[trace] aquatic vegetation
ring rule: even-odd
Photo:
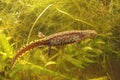
[[[87,79],[94,80],[94,79],[98,80],[102,79],[107,80],[107,78],[110,80],[119,80],[120,54],[119,48],[120,40],[119,36],[120,32],[120,26],[119,22],[120,18],[120,4],[119,0],[67,0],[61,1],[63,0],[29,0],[0,0],[0,64],[0,80],[10,80],[8,79],[16,80],[64,80],[62,79],[69,80],[83,80]],[[32,51],[27,52],[28,54],[21,57],[16,64],[12,70],[10,69],[12,60],[17,50],[22,46],[30,42],[38,39],[38,32],[41,32],[47,36],[58,32],[70,30],[85,30],[87,29],[94,30],[98,32],[98,36],[94,39],[87,39],[76,45],[75,44],[71,44],[60,47],[52,47],[50,56],[47,55],[49,48],[47,47],[41,46],[32,50]]]

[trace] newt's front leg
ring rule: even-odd
[[[40,32],[38,32],[38,37],[40,38],[44,38],[46,36]]]
[[[80,43],[82,39],[76,39],[76,40],[75,44],[76,42],[76,47],[79,48],[79,43]]]

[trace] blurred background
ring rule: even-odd
[[[0,80],[119,80],[120,70],[120,0],[0,0]],[[13,57],[20,48],[31,41],[39,39],[38,32],[42,33],[46,36],[53,34],[57,32],[69,30],[85,30],[90,29],[94,30],[98,32],[98,36],[94,39],[86,39],[76,46],[76,44],[72,44],[59,47],[52,47],[51,54],[52,55],[48,56],[48,46],[41,46],[32,50],[33,51],[26,52],[26,54],[19,59],[17,61],[12,71],[10,65]]]

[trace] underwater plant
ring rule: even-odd
[[[119,28],[120,14],[120,4],[119,0],[63,0],[7,0],[0,0],[0,64],[0,80],[101,80],[99,79],[105,80],[109,79],[110,80],[119,80],[119,76],[120,72],[119,70],[120,64],[120,50],[119,52],[120,42],[119,34],[120,30]],[[72,44],[61,46],[52,46],[50,52],[50,56],[47,55],[49,51],[50,47],[41,46],[37,47],[33,45],[38,42],[29,43],[35,40],[42,40],[42,38],[38,38],[36,35],[40,32],[46,35],[50,35],[58,32],[67,31],[71,30],[78,30],[82,31],[87,30],[95,30],[98,34],[95,39],[87,39],[83,40],[77,45]],[[22,55],[24,52],[29,53],[23,56],[18,56],[17,62],[11,71],[11,63],[16,51],[23,51]],[[28,43],[28,49],[35,47],[32,51],[25,50]],[[20,49],[20,47],[26,45],[25,48]]]

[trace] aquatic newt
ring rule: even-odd
[[[95,38],[97,36],[97,32],[94,30],[70,30],[72,31],[67,31],[59,32],[43,38],[38,40],[33,41],[26,45],[21,48],[20,49],[13,58],[11,66],[12,65],[13,66],[19,57],[25,53],[27,51],[32,50],[32,49],[37,47],[43,45],[49,46],[49,49],[51,49],[51,46],[60,46],[68,44],[75,43],[75,42],[78,43],[87,38]]]

